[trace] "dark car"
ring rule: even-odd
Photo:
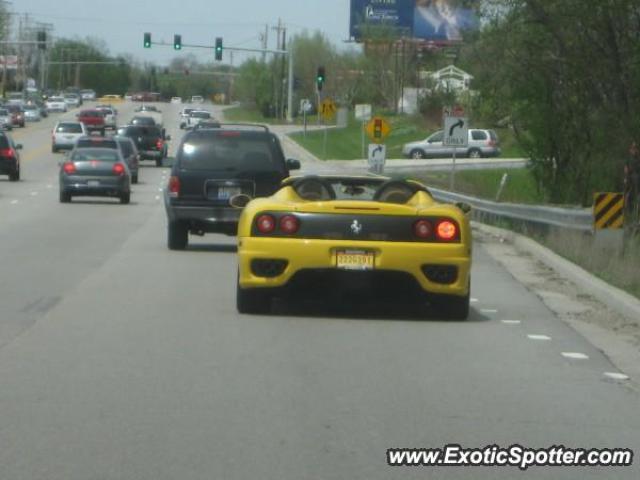
[[[73,196],[100,196],[119,197],[121,203],[126,204],[130,202],[130,172],[118,149],[104,148],[76,148],[70,154],[67,160],[61,164],[59,179],[60,190],[59,197],[61,203],[69,203]]]
[[[131,138],[135,144],[140,156],[140,160],[154,160],[157,166],[162,166],[162,159],[166,157],[167,153],[167,146],[166,141],[170,141],[171,137],[165,135],[159,127],[155,126],[128,125],[124,127],[119,128],[117,132],[118,136],[123,136]]]
[[[5,108],[8,110],[11,115],[12,121],[13,126],[25,127],[25,117],[24,112],[21,106],[17,105],[7,104]]]
[[[165,205],[169,221],[168,232],[168,247],[175,250],[184,249],[188,243],[188,234],[222,233],[230,235],[236,235],[240,211],[231,205],[232,198],[242,194],[252,198],[269,196],[278,189],[282,180],[289,176],[289,170],[301,168],[298,160],[286,160],[278,138],[264,126],[220,124],[215,128],[199,128],[186,134],[179,148],[165,195]]]
[[[134,116],[130,122],[131,125],[142,126],[156,126],[156,122],[154,118],[147,116]]]
[[[18,181],[20,178],[20,157],[19,152],[22,148],[22,144],[15,144],[11,136],[3,132],[0,132],[0,174],[9,176],[9,181]]]

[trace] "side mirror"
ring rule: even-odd
[[[461,210],[462,210],[464,214],[468,214],[472,209],[471,205],[468,204],[464,202],[457,202],[455,205]]]
[[[252,199],[251,197],[245,194],[239,194],[232,196],[229,200],[229,204],[234,208],[241,209],[245,207]]]
[[[290,170],[298,170],[302,167],[300,161],[293,159],[287,159],[286,164],[287,169]]]
[[[21,144],[16,144],[15,146],[16,150],[20,150],[23,149],[23,145]]]
[[[171,157],[166,157],[162,159],[162,166],[166,168],[171,168],[174,166],[175,162],[175,158]]]

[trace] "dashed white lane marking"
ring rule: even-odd
[[[471,298],[470,301],[472,303],[477,303],[480,301],[476,298]]]
[[[494,309],[483,309],[482,308],[481,313],[489,314],[493,314],[498,313],[498,310]]]
[[[605,372],[604,375],[606,377],[614,380],[618,380],[622,381],[629,380],[630,377],[626,375],[621,373],[611,372]]]
[[[161,192],[164,190],[161,188],[159,188],[158,191]]]
[[[531,340],[542,341],[550,341],[551,339],[551,337],[545,335],[531,334],[526,336]]]
[[[562,352],[562,356],[569,359],[582,360],[586,360],[590,358],[586,355],[582,353],[574,352]]]
[[[502,320],[502,323],[508,325],[517,325],[521,324],[521,321],[519,320]]]
[[[11,205],[15,205],[19,203],[19,201],[17,200],[12,200],[10,203]]]
[[[29,194],[32,196],[36,196],[40,193],[36,191],[32,192]]]
[[[160,200],[161,197],[160,196],[156,196],[155,199],[156,201]]]
[[[52,189],[53,187],[53,185],[49,184],[45,187],[48,189]]]

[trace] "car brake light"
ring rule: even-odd
[[[426,220],[418,220],[414,225],[414,233],[416,237],[423,239],[427,239],[431,237],[433,233],[433,227],[430,221]]]
[[[274,216],[265,214],[258,217],[256,224],[259,231],[264,234],[270,233],[274,231],[276,226],[276,222]]]
[[[74,163],[72,162],[65,162],[63,165],[63,171],[68,175],[76,173],[76,167]]]
[[[490,147],[494,147],[498,144],[497,143],[495,140],[491,139],[489,140],[487,145]]]
[[[458,234],[458,230],[457,225],[453,222],[449,220],[443,220],[438,223],[436,230],[437,237],[441,240],[446,241],[450,241],[456,238]]]
[[[280,229],[283,233],[288,234],[295,234],[298,230],[300,226],[299,220],[296,216],[292,215],[286,215],[281,218],[279,223]]]
[[[0,156],[5,157],[15,157],[15,151],[12,149],[14,148],[2,148],[4,149],[0,149]]]
[[[177,198],[179,196],[180,192],[180,182],[179,178],[175,176],[171,176],[169,180],[168,187],[168,195],[173,198]]]
[[[117,175],[124,175],[125,171],[125,169],[124,165],[120,163],[116,163],[113,167],[113,172]]]
[[[164,144],[162,139],[158,139],[156,143],[156,146],[158,150],[160,150],[162,149]]]

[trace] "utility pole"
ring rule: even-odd
[[[284,63],[283,65],[283,71],[281,77],[278,79],[276,79],[275,86],[275,115],[277,119],[280,115],[281,86],[284,69]],[[272,29],[277,31],[276,49],[280,49],[283,44],[282,39],[282,34],[285,29],[283,25],[280,17],[278,20],[278,25]],[[277,61],[275,66],[277,70]]]
[[[265,33],[260,35],[262,43],[263,50],[267,50],[268,48],[268,44],[269,26],[267,23],[265,26]],[[262,63],[266,63],[266,52],[262,52]]]
[[[286,63],[287,59],[285,55],[282,56],[281,75],[281,92],[280,96],[281,100],[281,112],[279,118],[284,118],[285,104],[284,100],[285,96],[286,81],[285,72]],[[286,28],[283,29],[281,49],[286,51]]]
[[[293,47],[291,39],[289,42],[288,67],[288,85],[287,106],[287,110],[286,119],[288,123],[293,123],[293,99],[294,67],[294,62]]]

